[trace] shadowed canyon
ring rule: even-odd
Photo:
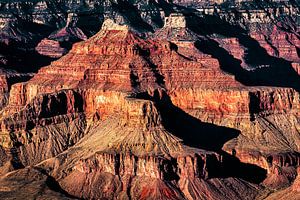
[[[51,199],[198,200],[248,200],[296,200],[300,198],[300,1],[272,0],[267,1],[253,0],[172,0],[130,0],[0,0],[0,199]]]

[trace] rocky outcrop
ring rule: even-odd
[[[299,48],[299,40],[295,34],[287,33],[279,29],[278,27],[274,26],[272,31],[267,31],[260,33],[251,33],[251,37],[253,38],[260,43],[260,44],[270,55],[286,59],[295,62],[300,62],[298,52],[297,52]]]
[[[299,198],[300,197],[299,192],[299,167],[297,171],[298,173],[298,175],[296,179],[292,185],[292,186],[289,187],[285,189],[279,190],[270,195],[266,198],[267,200],[278,199],[282,200],[287,198],[290,199],[295,200]]]
[[[298,192],[299,192],[299,187],[300,189],[299,184],[299,177],[300,171],[298,166],[297,171],[297,173],[298,175],[293,184],[293,191]]]
[[[22,81],[25,81],[32,77],[33,74],[19,73],[12,70],[8,70],[0,68],[0,95],[1,93],[0,102],[0,110],[7,105],[8,101],[8,97],[10,90],[11,86],[15,83]]]
[[[39,54],[51,57],[52,58],[58,58],[64,55],[67,51],[66,49],[62,48],[58,41],[46,39],[43,39],[37,46],[35,49],[36,49]]]
[[[86,123],[85,117],[82,113],[83,109],[82,100],[80,96],[74,91],[63,91],[56,94],[48,95],[41,95],[34,98],[31,103],[26,105],[19,113],[15,113],[14,107],[2,109],[1,140],[1,145],[8,150],[4,153],[12,157],[17,164],[26,166],[32,164],[34,164],[58,154],[76,143],[84,134]],[[0,162],[6,162],[6,158]]]
[[[91,199],[244,199],[265,198],[266,190],[279,196],[279,190],[293,184],[287,191],[295,194],[297,185],[296,170],[300,163],[299,112],[299,68],[297,27],[293,25],[295,12],[294,3],[273,3],[283,11],[272,10],[274,5],[266,3],[256,7],[251,2],[234,4],[220,2],[188,1],[171,3],[147,1],[87,2],[83,3],[64,1],[59,1],[57,5],[52,2],[25,2],[3,3],[1,8],[19,13],[19,18],[45,28],[45,33],[40,34],[26,28],[15,30],[13,16],[2,14],[9,19],[4,21],[3,28],[6,32],[0,35],[6,46],[26,43],[25,49],[35,49],[41,54],[59,59],[42,68],[29,80],[13,80],[21,74],[3,72],[0,78],[0,89],[3,95],[0,108],[0,174],[5,174],[0,183],[0,188],[4,184],[28,185],[29,189],[36,188],[42,199],[45,194],[56,198],[57,192],[63,197]],[[94,33],[90,26],[95,17],[100,25],[103,18],[112,18],[104,20],[100,31],[87,40],[87,35]],[[18,176],[22,177],[28,175],[40,178],[19,182]],[[8,67],[10,57],[3,53],[4,63]],[[61,11],[52,12],[60,6],[68,11],[68,15]],[[30,14],[21,12],[25,5],[28,9]],[[46,184],[50,182],[55,188],[55,192]],[[70,44],[79,40],[85,40],[74,44],[70,49]],[[290,15],[289,19],[283,17],[284,13]],[[22,188],[21,194],[28,191]],[[40,192],[40,186],[46,189]],[[281,16],[282,20],[274,19]],[[88,24],[82,24],[83,19]]]
[[[91,86],[104,89],[139,92],[153,90],[159,87],[168,89],[190,87],[218,87],[219,84],[229,87],[237,87],[241,86],[233,77],[225,74],[218,67],[218,61],[200,52],[194,47],[192,41],[185,45],[181,51],[181,46],[178,45],[178,50],[174,49],[171,43],[166,41],[144,40],[130,30],[128,27],[115,25],[109,20],[104,23],[101,31],[86,42],[78,43],[74,46],[70,53],[59,60],[54,62],[49,66],[42,68],[36,76],[28,82],[14,85],[11,90],[10,99],[11,105],[23,106],[31,101],[34,96],[40,93],[47,93],[62,89],[69,89],[77,87],[89,87]],[[192,48],[194,59],[192,60],[181,54],[185,51],[186,45]],[[215,80],[218,76],[218,82]]]
[[[195,13],[204,18],[208,15],[217,17],[223,20],[220,25],[226,27],[227,23],[237,25],[249,30],[249,35],[260,43],[260,44],[270,55],[287,59],[287,60],[299,62],[299,57],[297,52],[299,48],[299,39],[297,23],[297,14],[299,10],[297,3],[286,1],[264,2],[222,1],[177,1],[162,3],[164,2],[140,1],[120,1],[112,2],[108,1],[82,2],[81,3],[67,0],[57,0],[52,2],[37,1],[37,2],[28,1],[20,2],[2,2],[0,19],[1,25],[1,41],[6,44],[12,44],[14,50],[18,49],[22,50],[26,49],[25,56],[21,56],[19,52],[11,52],[19,59],[28,64],[33,61],[41,67],[42,64],[35,60],[31,60],[30,54],[33,54],[32,49],[37,48],[42,55],[53,57],[61,56],[57,48],[48,48],[41,44],[37,46],[43,39],[48,40],[52,40],[62,43],[66,51],[69,50],[73,43],[81,40],[85,40],[94,34],[100,29],[102,21],[107,18],[114,18],[116,22],[124,24],[129,24],[133,29],[148,34],[162,27],[164,23],[170,26],[178,26],[168,33],[179,37],[188,36],[192,38],[193,34],[187,34],[181,29],[190,23],[179,17],[182,11],[188,15],[191,10],[184,11],[184,8],[191,9],[196,9]],[[224,47],[230,52],[240,57],[242,53],[234,48]],[[205,25],[212,26],[220,22],[208,19]],[[228,31],[231,39],[237,32]],[[202,35],[206,35],[206,28],[202,26]],[[248,48],[242,45],[236,48],[242,50]],[[37,54],[38,60],[46,58]],[[30,66],[32,71],[36,71],[36,66]],[[170,15],[172,11],[179,11]],[[126,12],[122,8],[128,8]],[[68,9],[68,13],[63,11]],[[16,41],[17,45],[13,45]]]
[[[234,116],[249,117],[247,118],[254,117],[250,120],[254,120],[255,116],[267,116],[273,114],[281,114],[289,112],[296,113],[299,106],[299,95],[294,89],[278,88],[263,88],[259,89],[253,88],[244,88],[232,89],[227,91],[220,88],[213,88],[211,89],[186,89],[178,90],[170,95],[173,103],[184,110],[198,110],[203,113],[208,112],[215,114],[214,117]]]
[[[245,198],[248,193],[252,197],[257,192],[257,188],[247,189],[247,186],[235,179],[225,179],[219,181],[215,179],[205,181],[203,175],[200,170],[204,167],[203,172],[207,172],[206,165],[208,155],[203,161],[200,155],[183,157],[175,159],[169,160],[161,158],[154,158],[150,156],[142,157],[138,157],[127,155],[96,154],[96,158],[86,160],[77,166],[73,172],[60,183],[69,193],[86,198],[99,198],[103,197],[110,198],[118,197],[138,199],[157,198],[162,199],[166,198],[171,199],[183,199],[181,198],[192,199],[199,198],[204,199],[208,197],[207,194],[213,195],[221,195],[220,198],[225,199],[229,196],[236,198]],[[238,185],[243,188],[243,192],[238,195],[222,189],[223,184]],[[96,192],[87,180],[91,180],[93,184],[101,184],[100,188],[110,188],[118,191],[112,194],[111,190],[104,190],[100,192]],[[208,185],[214,185],[220,191],[207,187]],[[144,181],[149,182],[148,186],[142,184]],[[179,185],[173,183],[179,179]],[[151,190],[157,191],[150,194]],[[77,180],[76,182],[71,180]]]
[[[250,199],[257,194],[259,187],[253,184],[242,182],[235,178],[223,179],[210,179],[218,174],[218,170],[229,167],[231,162],[221,160],[223,155],[213,152],[190,148],[184,145],[163,127],[160,115],[151,101],[145,100],[136,100],[128,99],[134,111],[114,113],[111,117],[99,122],[96,126],[91,127],[90,131],[84,139],[73,147],[58,156],[40,164],[39,167],[48,171],[55,179],[59,181],[60,186],[70,194],[82,198],[130,198],[134,199],[153,198],[166,199],[164,198],[178,199],[182,199],[206,198],[210,195],[216,196],[221,195],[221,199],[225,199],[229,196],[236,198],[243,198],[250,194]],[[238,194],[232,193],[224,187],[226,184],[242,187],[243,192]],[[129,118],[121,117],[121,121],[115,120],[124,114]],[[70,173],[63,173],[64,169]],[[211,187],[206,187],[209,185],[215,185]],[[150,194],[151,190],[155,191]]]
[[[270,188],[278,189],[287,186],[285,185],[290,185],[293,180],[295,180],[296,175],[297,176],[294,168],[284,167],[279,167],[275,166],[277,167],[273,167],[269,176],[262,182]]]
[[[66,194],[62,194],[56,190],[59,186],[53,179],[53,178],[48,176],[41,172],[37,169],[31,168],[27,168],[20,171],[13,172],[12,174],[6,176],[2,176],[0,180],[1,190],[6,194],[1,193],[1,198],[6,199],[24,198],[29,199],[36,198],[36,196],[40,196],[37,198],[46,199],[74,199]],[[12,188],[11,183],[14,183]]]

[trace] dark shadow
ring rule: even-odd
[[[131,87],[136,90],[138,91],[140,88],[140,84],[139,79],[137,74],[132,66],[133,65],[129,65],[130,71],[130,77]]]
[[[270,56],[264,48],[260,46],[260,44],[249,36],[247,31],[238,26],[229,24],[228,22],[222,20],[217,16],[207,16],[201,17],[194,15],[190,16],[187,16],[187,20],[188,26],[191,30],[200,35],[203,35],[207,38],[196,42],[196,47],[201,51],[210,55],[219,60],[222,70],[234,75],[238,81],[248,86],[266,86],[289,87],[296,89],[294,90],[300,91],[300,77],[291,65],[291,62],[281,58]],[[219,46],[218,42],[214,41],[210,36],[214,34],[221,35],[221,36],[237,38],[240,44],[246,48],[244,60],[246,63],[252,70],[247,70],[241,67],[241,61],[236,59],[226,50]]]
[[[173,4],[170,3],[165,0],[159,0],[157,1],[158,3],[158,7],[163,10],[166,16],[168,16],[172,13],[176,12],[177,9],[175,8],[178,7],[177,5]]]
[[[46,170],[39,167],[32,167],[37,170],[43,174],[47,176],[46,183],[46,184],[49,188],[50,189],[54,191],[64,195],[69,198],[79,199],[81,199],[75,196],[71,195],[64,190],[63,190],[59,184],[55,179],[56,178],[54,178],[47,173]]]
[[[19,72],[37,72],[41,67],[49,65],[53,61],[57,59],[53,58],[39,54],[35,49],[35,48],[41,40],[48,37],[53,31],[58,30],[56,26],[47,25],[43,25],[27,21],[17,14],[15,13],[11,13],[18,21],[11,24],[15,33],[8,36],[4,36],[4,38],[8,38],[6,43],[0,43],[0,54],[4,56],[7,60],[7,63],[4,65],[0,65],[0,67],[7,68],[15,70]],[[62,46],[67,46],[69,50],[72,44],[79,40],[75,40],[65,41],[67,42],[62,43]]]
[[[298,91],[300,91],[300,77],[297,73],[292,67],[290,62],[278,58],[268,59],[264,60],[254,56],[249,60],[253,60],[251,62],[257,66],[262,66],[261,68],[257,68],[249,71],[241,67],[241,61],[235,58],[231,55],[226,50],[219,46],[219,44],[213,40],[208,39],[206,40],[198,41],[194,44],[199,50],[203,52],[211,55],[215,58],[219,60],[221,68],[224,71],[234,75],[236,80],[248,86],[268,86],[285,87],[289,87],[293,88]],[[259,61],[261,65],[258,64]]]
[[[220,151],[225,142],[237,137],[240,133],[238,130],[230,128],[219,126],[213,124],[202,122],[198,119],[188,114],[179,108],[173,105],[168,97],[165,97],[162,103],[161,102],[157,103],[161,115],[163,124],[166,129],[179,138],[183,139],[183,143],[188,146],[207,150]]]
[[[54,27],[42,24],[35,23],[24,19],[20,16],[17,14],[13,14],[17,21],[12,24],[14,27],[18,27],[15,31],[18,33],[16,34],[22,37],[20,38],[25,37],[26,39],[30,38],[30,42],[26,41],[25,40],[25,44],[21,47],[26,48],[30,48],[35,47],[40,40],[47,37],[50,33],[54,31],[55,29]]]
[[[164,92],[160,93],[156,90],[153,96],[150,96],[147,92],[135,94],[131,98],[144,99],[154,101],[160,113],[162,119],[162,123],[166,130],[178,137],[182,139],[184,144],[191,147],[198,148],[206,150],[210,150],[220,152],[225,142],[237,137],[240,133],[240,131],[235,129],[216,125],[200,121],[200,120],[190,115],[174,105],[168,95]]]
[[[16,146],[9,149],[11,150],[9,150],[12,157],[11,163],[12,163],[14,169],[19,169],[24,168],[24,166],[21,160],[20,160],[18,147],[21,145],[16,143],[18,142],[14,142],[14,146]]]
[[[254,164],[242,163],[238,158],[223,151],[219,153],[223,156],[222,157],[221,165],[218,160],[208,159],[207,164],[208,171],[210,176],[210,178],[226,178],[231,177],[240,178],[249,182],[257,184],[261,183],[266,177],[268,172],[264,169]]]
[[[164,92],[160,93],[156,90],[152,98],[146,93],[135,94],[134,98],[146,99],[154,101],[161,115],[164,128],[172,134],[183,140],[183,144],[187,146],[210,151],[214,151],[221,155],[222,159],[218,160],[215,156],[209,156],[206,165],[209,174],[207,178],[224,178],[231,177],[240,178],[253,183],[261,183],[266,177],[266,170],[254,165],[240,162],[238,158],[223,151],[222,148],[225,142],[237,137],[240,133],[240,131],[232,128],[225,127],[203,122],[196,118],[190,115],[174,105],[172,103],[169,97]]]
[[[12,85],[16,83],[25,82],[26,82],[32,78],[34,76],[30,74],[21,74],[23,75],[9,77],[7,78],[8,90],[9,92],[10,90]]]
[[[164,175],[163,179],[167,181],[174,181],[178,182],[180,178],[177,172],[176,173],[176,169],[178,169],[178,165],[177,160],[176,158],[172,158],[169,160],[163,160],[163,164],[161,166],[161,171],[162,171],[166,172],[162,175]],[[202,159],[198,159],[198,161],[200,160]]]
[[[147,67],[149,67],[153,74],[155,78],[156,82],[160,87],[165,88],[165,77],[159,72],[158,67],[158,66],[154,64],[150,57],[150,53],[149,50],[142,49],[142,48],[138,46],[136,47],[139,53],[139,54],[146,62],[148,64]],[[174,49],[174,46],[173,47]]]
[[[240,178],[253,183],[261,183],[266,177],[266,170],[252,164],[241,163],[238,158],[221,150],[225,142],[237,137],[240,133],[240,131],[230,128],[219,126],[213,124],[202,122],[198,119],[192,116],[191,116],[172,104],[169,99],[165,99],[163,103],[159,104],[159,110],[162,116],[163,124],[166,129],[176,136],[182,139],[184,144],[188,146],[208,150],[216,151],[222,155],[222,161],[214,160],[215,156],[208,160],[207,167],[209,171],[209,178],[222,178],[233,177]]]
[[[293,88],[298,91],[300,91],[300,77],[296,71],[292,67],[291,62],[284,59],[269,55],[265,49],[254,39],[250,37],[248,31],[237,25],[228,23],[228,22],[220,18],[217,14],[211,15],[204,15],[195,9],[194,8],[177,5],[163,0],[158,1],[161,8],[166,12],[166,16],[174,12],[178,12],[183,13],[186,17],[187,23],[187,27],[201,37],[206,38],[205,40],[200,40],[196,42],[196,47],[201,51],[210,55],[219,60],[222,70],[235,76],[236,80],[247,86],[265,86],[288,87]],[[246,50],[244,59],[245,63],[253,70],[247,70],[241,67],[241,61],[236,59],[226,50],[219,46],[218,42],[214,41],[212,35],[218,35],[222,37],[232,37],[237,38],[239,42]],[[256,9],[263,9],[265,6],[258,4],[251,4],[248,9],[258,6]],[[280,27],[284,31],[292,33],[293,31],[284,26]],[[235,8],[231,8],[231,12],[234,12]]]
[[[146,31],[147,32],[153,32],[153,30],[152,26],[147,23],[141,18],[140,11],[133,5],[129,2],[124,0],[117,0],[117,3],[113,3],[112,1],[112,8],[119,12],[119,13],[127,19],[129,23],[133,28],[142,32]]]
[[[164,88],[165,88],[165,79],[164,81],[165,77],[159,72],[157,65],[154,64],[148,57],[144,57],[144,58],[149,65],[149,67],[154,75],[155,79],[156,79],[156,83],[160,86]]]
[[[57,59],[55,59],[41,55],[31,48],[28,49],[19,47],[24,45],[20,43],[10,43],[9,45],[1,44],[0,45],[0,54],[1,54],[7,59],[7,63],[4,65],[5,64],[0,64],[0,68],[1,67],[5,69],[11,69],[24,73],[32,72],[36,72],[42,67],[48,65],[53,61]]]
[[[102,24],[104,20],[103,11],[104,8],[102,7],[97,9],[97,12],[87,11],[79,13],[78,14],[78,21],[76,22],[76,26],[82,30],[83,32],[88,38],[91,37],[97,33],[101,28]]]
[[[41,108],[42,108],[38,115],[38,119],[45,118],[50,118],[55,116],[68,114],[70,107],[71,106],[68,106],[70,100],[67,95],[64,91],[62,91],[56,94],[44,96],[42,101],[41,104]],[[72,103],[73,105],[72,112],[77,112],[75,113],[83,112],[83,105],[84,105],[82,96],[78,93],[77,92],[73,92],[74,98]]]

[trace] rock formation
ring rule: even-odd
[[[62,48],[58,41],[46,39],[44,39],[37,45],[36,50],[39,54],[47,56],[54,58],[58,58],[64,55],[67,51],[66,49]]]
[[[300,146],[300,125],[299,30],[294,20],[298,10],[294,2],[261,3],[247,2],[232,3],[220,1],[193,1],[157,2],[151,1],[83,2],[57,1],[57,6],[51,2],[18,2],[0,3],[2,8],[0,40],[2,45],[12,50],[7,53],[1,50],[1,66],[20,70],[16,63],[24,63],[25,73],[4,69],[0,75],[0,197],[8,199],[20,198],[63,199],[81,198],[86,199],[284,199],[284,194],[297,199],[299,184]],[[23,59],[34,51],[41,58],[57,59],[47,65],[31,69]],[[21,22],[35,24],[36,29],[20,26]],[[21,56],[15,52],[23,52],[22,58],[15,62],[13,58]],[[69,14],[56,10],[60,6],[67,10]],[[10,12],[20,13],[20,19],[16,19]],[[22,13],[25,8],[33,8],[27,13]],[[97,31],[96,24],[102,24]],[[20,49],[19,44],[26,44]],[[28,73],[36,70],[36,74]],[[82,20],[87,22],[85,27]]]

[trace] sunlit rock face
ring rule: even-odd
[[[52,40],[46,39],[44,39],[37,45],[36,50],[38,52],[42,55],[48,56],[52,58],[58,58],[60,57],[66,53],[66,49],[62,48],[59,43],[60,42]]]
[[[60,1],[48,2],[17,1],[1,3],[0,24],[0,65],[4,68],[0,73],[0,198],[13,199],[22,197],[31,198],[70,199],[74,198],[89,199],[273,199],[295,199],[299,198],[300,128],[299,26],[296,22],[297,3],[282,1],[269,3],[248,1],[229,2],[225,1],[96,1],[90,2]],[[20,13],[20,19],[16,19],[11,13]]]

